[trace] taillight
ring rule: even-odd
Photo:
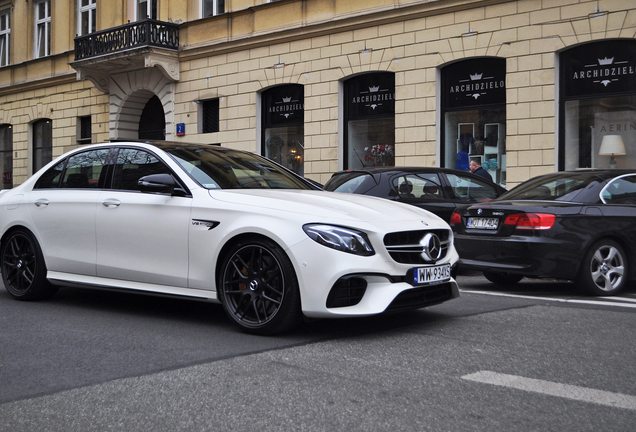
[[[461,217],[459,213],[455,212],[451,215],[451,216],[449,224],[451,227],[457,225],[461,225]]]
[[[507,216],[504,222],[504,225],[511,225],[516,227],[516,229],[523,230],[548,230],[554,225],[556,216],[552,214],[532,213],[519,213],[513,214]]]

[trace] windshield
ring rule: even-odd
[[[251,153],[204,146],[177,146],[177,147],[162,148],[168,153],[203,187],[209,189],[315,189],[300,177],[267,159]]]
[[[598,177],[587,174],[568,173],[537,177],[519,185],[515,188],[501,196],[500,199],[505,200],[546,200],[571,202],[575,201],[577,195],[589,185],[598,182]]]

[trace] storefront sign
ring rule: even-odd
[[[266,127],[274,125],[287,125],[300,123],[304,123],[304,90],[303,86],[294,84],[273,88],[263,93],[263,106],[265,125]]]
[[[586,96],[600,96],[633,91],[636,87],[636,41],[630,40],[608,40],[604,41],[586,44],[565,51],[561,56],[561,63],[563,67],[562,82],[564,86],[564,94],[566,98]]]
[[[376,73],[363,75],[349,79],[345,85],[346,89],[345,100],[348,119],[363,118],[378,116],[384,116],[388,114],[394,114],[395,110],[395,82],[393,73]]]
[[[444,108],[458,108],[505,103],[505,59],[491,58],[481,58],[477,59],[471,59],[451,64],[443,69],[442,87],[444,92],[442,104]]]

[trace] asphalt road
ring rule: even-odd
[[[234,329],[218,305],[130,294],[64,289],[48,302],[25,303],[12,300],[4,290],[0,290],[0,431],[282,431],[344,431],[483,431],[504,430],[527,431],[631,431],[636,421],[636,290],[631,290],[619,299],[599,299],[580,296],[574,285],[552,281],[526,281],[507,289],[497,289],[478,275],[464,275],[459,278],[463,296],[445,304],[413,312],[361,319],[311,321],[293,334],[273,337],[248,336]]]

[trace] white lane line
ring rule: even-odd
[[[631,302],[636,303],[636,298],[623,297],[619,297],[602,296],[596,298],[605,299],[618,301],[627,302]]]
[[[469,293],[496,296],[518,298],[547,301],[566,303],[585,304],[593,305],[612,306],[630,308],[636,308],[636,304],[615,302],[590,300],[576,299],[568,299],[549,297],[543,297],[513,294],[496,292],[468,290],[460,289],[460,293]],[[605,298],[613,298],[611,297],[602,297]]]
[[[476,373],[463,376],[462,379],[483,383],[554,396],[607,406],[632,410],[636,410],[636,396],[622,394],[576,386],[535,379],[528,378],[512,375],[498,373],[490,371],[481,371]]]

